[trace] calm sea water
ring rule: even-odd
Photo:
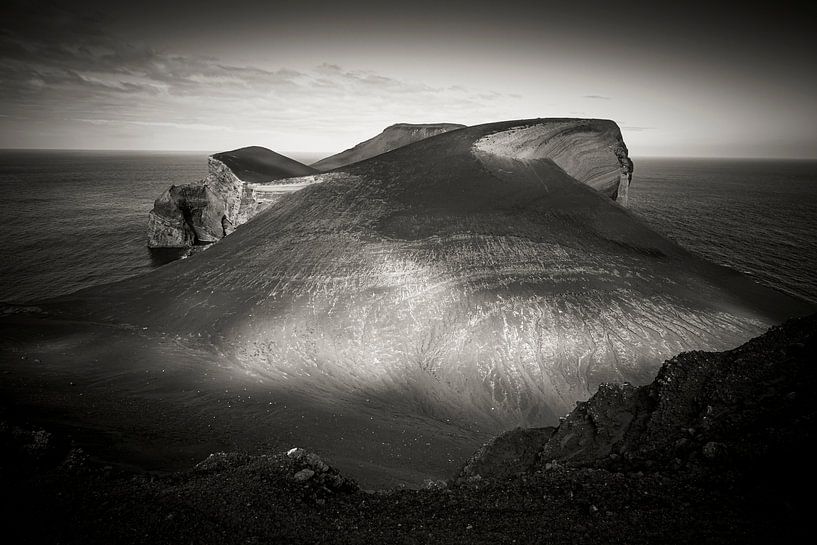
[[[0,262],[0,300],[11,302],[34,301],[145,273],[177,256],[173,253],[154,254],[145,247],[145,220],[155,198],[171,184],[197,180],[205,175],[207,153],[39,152],[0,151],[0,197],[4,218],[0,236],[3,258]],[[631,208],[641,215],[653,228],[691,250],[717,262],[748,273],[764,284],[817,302],[817,162],[668,159],[637,159],[635,176],[631,188]],[[315,161],[318,156],[300,158]]]
[[[632,184],[630,207],[657,231],[687,248],[711,260],[748,274],[759,282],[804,299],[817,302],[817,161],[674,159],[635,159],[635,173]]]

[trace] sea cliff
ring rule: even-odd
[[[152,248],[173,247],[187,247],[198,244],[215,242],[229,234],[272,201],[268,199],[261,203],[256,201],[248,184],[269,184],[278,180],[310,175],[316,173],[314,169],[266,149],[258,147],[249,147],[213,155],[208,158],[208,174],[204,179],[195,183],[178,186],[173,185],[157,199],[148,217],[147,236],[147,245]]]

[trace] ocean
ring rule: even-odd
[[[655,230],[688,249],[712,261],[742,272],[771,288],[817,303],[817,161],[780,160],[678,159],[634,158],[635,170],[631,187],[629,207]]]
[[[91,286],[144,274],[180,256],[177,251],[157,252],[146,249],[145,226],[154,199],[170,185],[194,181],[206,175],[206,152],[143,152],[11,151],[0,151],[0,198],[5,217],[0,239],[4,259],[0,260],[0,301],[16,303],[36,302]],[[658,232],[710,260],[744,272],[763,284],[817,303],[817,161],[634,158],[635,172],[630,192],[630,208]],[[293,158],[313,161],[320,157],[292,154]]]

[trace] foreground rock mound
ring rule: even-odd
[[[352,164],[393,150],[436,135],[465,127],[464,125],[444,123],[426,124],[413,124],[401,123],[387,127],[382,133],[351,148],[342,152],[323,159],[310,166],[321,171],[326,171]]]
[[[458,474],[457,481],[473,482],[482,480],[483,476],[495,479],[511,477],[527,472],[537,463],[542,447],[553,434],[557,428],[551,427],[542,428],[517,428],[496,437],[484,445],[471,457],[467,461]]]
[[[298,162],[261,147],[249,147],[216,154],[208,158],[208,176],[197,183],[178,186],[172,186],[157,199],[149,216],[147,232],[148,246],[153,248],[168,247],[186,247],[202,243],[210,243],[221,239],[258,212],[260,208],[254,198],[251,184],[266,184],[279,180],[311,175],[318,171]]]
[[[814,474],[813,464],[806,463],[814,436],[817,411],[814,393],[817,386],[817,369],[810,363],[817,351],[817,315],[808,318],[793,320],[733,350],[719,353],[691,352],[681,354],[664,363],[653,383],[643,386],[603,384],[589,401],[579,403],[551,434],[543,435],[540,430],[516,430],[500,436],[468,462],[459,476],[460,480],[472,479],[477,474],[484,478],[503,478],[515,472],[530,472],[561,467],[588,467],[622,471],[665,471],[700,476],[730,472],[753,474],[761,468],[775,468],[776,479],[789,478]],[[518,444],[525,444],[527,453],[524,458],[517,456]],[[795,482],[783,480],[781,486],[796,487]]]

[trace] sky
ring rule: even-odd
[[[675,156],[817,158],[817,8],[777,0],[762,7],[727,7],[714,2],[506,1],[413,0],[404,2],[209,0],[25,2],[6,0],[0,10],[0,148],[186,150],[218,151],[256,144],[281,152],[334,152],[346,149],[397,122],[446,122],[471,124],[540,117],[596,117],[617,120],[632,156]]]

